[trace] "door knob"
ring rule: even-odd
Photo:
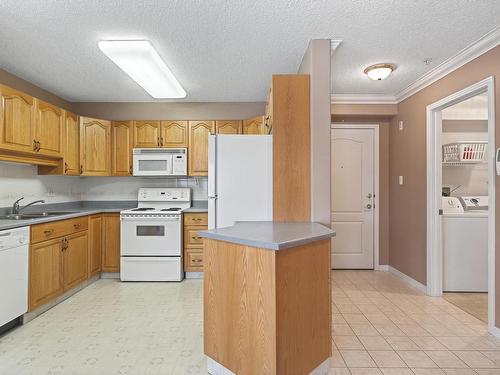
[[[367,209],[371,209],[372,208],[372,204],[367,204],[366,207]]]
[[[370,192],[367,196],[368,199],[371,199],[372,198],[372,194]]]

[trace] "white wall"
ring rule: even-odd
[[[449,186],[453,189],[458,188],[452,194],[452,196],[488,195],[488,164],[474,164],[469,166],[443,166],[442,175],[443,186]],[[488,141],[487,125],[487,121],[481,120],[443,120],[442,144],[457,142],[470,141]]]
[[[24,195],[26,203],[33,200],[43,199],[48,203],[54,203],[84,200],[136,200],[138,187],[191,187],[193,194],[192,200],[207,200],[207,178],[174,179],[139,178],[133,177],[81,177],[59,176],[37,176],[37,166],[12,163],[0,162],[0,207],[10,206],[18,198]]]

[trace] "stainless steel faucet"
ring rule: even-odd
[[[45,201],[43,200],[38,200],[31,202],[27,204],[23,207],[21,208],[19,204],[20,201],[24,199],[24,197],[22,197],[15,201],[12,207],[12,211],[11,213],[12,215],[16,215],[20,214],[21,211],[34,204],[39,203],[45,203]]]

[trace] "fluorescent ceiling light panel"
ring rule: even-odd
[[[186,92],[175,77],[149,41],[143,40],[112,40],[108,41],[100,41],[98,45],[101,51],[143,88],[154,98],[160,99],[173,98],[182,98],[186,97]]]

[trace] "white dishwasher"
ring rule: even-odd
[[[28,302],[28,260],[29,238],[29,227],[22,227],[13,229],[0,231],[0,327],[19,317],[27,312]]]

